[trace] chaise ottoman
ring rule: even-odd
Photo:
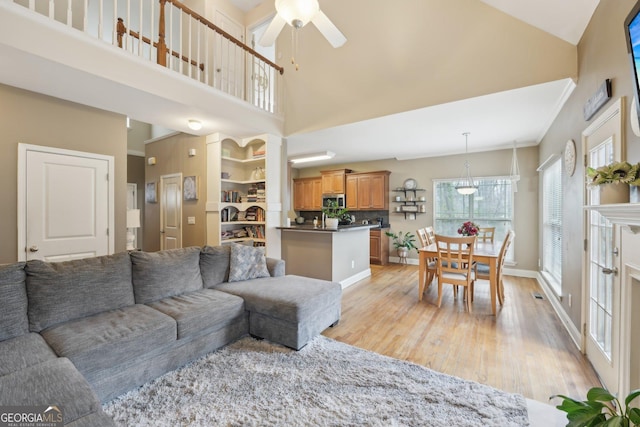
[[[292,275],[277,277],[265,277],[245,281],[227,282],[216,285],[215,289],[244,298],[246,309],[249,313],[249,333],[256,337],[265,339],[298,350],[305,346],[309,341],[328,327],[337,324],[340,319],[342,287],[339,283]]]

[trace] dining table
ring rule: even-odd
[[[497,274],[498,261],[501,244],[488,242],[476,242],[473,253],[473,260],[482,263],[487,264],[489,267],[491,306],[493,315],[496,315],[496,300],[498,291]],[[435,242],[429,245],[418,249],[419,259],[419,301],[422,301],[424,291],[427,285],[426,280],[426,272],[428,263],[430,259],[437,258],[439,252]]]

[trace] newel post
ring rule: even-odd
[[[157,47],[157,64],[164,66],[166,66],[167,62],[167,49],[165,39],[165,6],[166,0],[159,0],[160,4],[159,17],[159,22],[158,31],[159,37]]]

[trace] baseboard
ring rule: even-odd
[[[416,258],[407,258],[406,261],[407,261],[406,264],[413,265],[419,265],[419,260]],[[398,257],[391,257],[390,255],[389,260],[392,263],[400,263],[400,258]]]
[[[371,270],[372,269],[368,268],[364,270],[339,282],[341,284],[342,288],[343,289],[344,289],[361,280],[371,276]]]
[[[538,272],[529,270],[518,269],[508,268],[504,268],[504,275],[519,277],[538,279]]]
[[[569,334],[572,340],[578,349],[582,350],[582,334],[571,320],[566,312],[561,305],[558,297],[548,285],[542,276],[538,272],[536,279],[560,320]]]

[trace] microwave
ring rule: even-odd
[[[336,202],[338,207],[341,208],[345,208],[346,204],[346,198],[344,194],[332,194],[328,195],[323,195],[322,198],[322,206],[325,207],[329,206],[330,201],[331,202]]]

